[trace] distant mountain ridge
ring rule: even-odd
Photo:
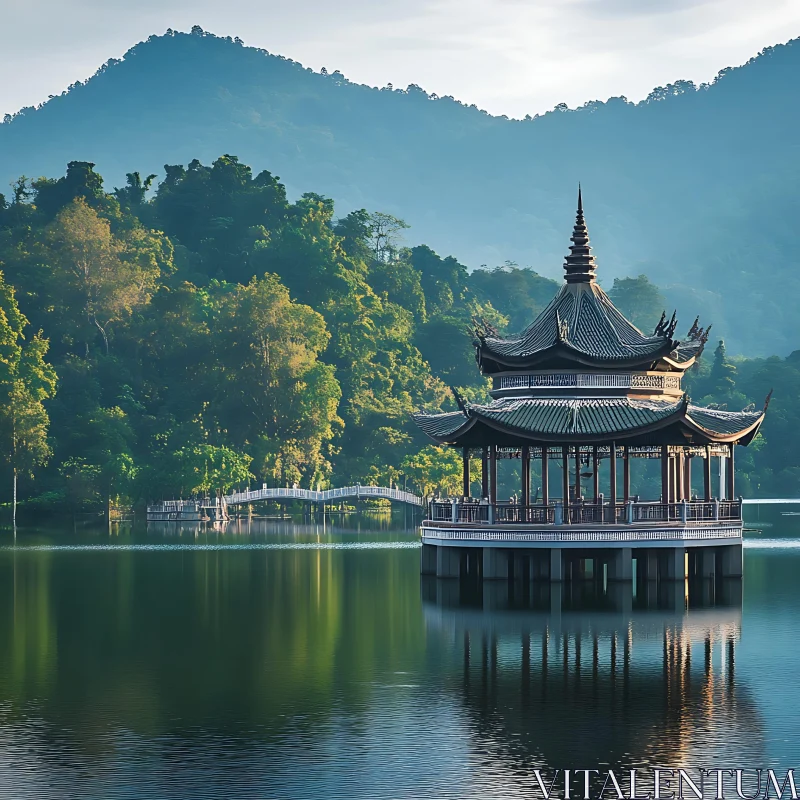
[[[315,190],[335,199],[339,215],[359,207],[396,214],[410,223],[409,243],[423,242],[473,267],[512,260],[558,278],[571,227],[577,182],[582,180],[589,229],[604,285],[615,277],[646,273],[678,308],[687,329],[696,313],[728,339],[729,351],[760,355],[800,350],[795,319],[800,287],[796,238],[799,129],[797,94],[800,60],[798,40],[767,49],[741,67],[723,70],[714,82],[699,88],[684,80],[658,89],[638,105],[619,97],[570,110],[563,107],[533,119],[509,120],[411,86],[404,90],[377,89],[349,82],[340,73],[318,74],[290,60],[195,30],[190,34],[169,32],[134,46],[121,61],[112,60],[88,81],[34,109],[26,109],[0,126],[0,176],[6,184],[17,176],[61,175],[68,160],[92,160],[111,185],[122,185],[126,171],[162,174],[164,163],[210,162],[222,153],[233,153],[254,167],[278,173],[292,195]]]

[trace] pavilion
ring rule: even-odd
[[[484,578],[536,577],[560,580],[589,572],[612,579],[645,578],[685,579],[689,575],[738,577],[742,572],[742,505],[735,493],[734,445],[748,445],[756,435],[768,409],[736,411],[692,405],[681,384],[685,373],[702,353],[710,328],[700,327],[696,319],[685,337],[676,338],[677,320],[664,314],[651,335],[629,323],[598,284],[579,190],[577,214],[562,287],[550,303],[521,334],[503,337],[485,323],[476,324],[474,343],[478,368],[492,380],[491,403],[468,403],[454,390],[459,411],[413,415],[417,424],[434,442],[460,448],[464,457],[462,498],[432,501],[422,528],[422,572],[448,578],[474,572]],[[631,466],[635,459],[660,460],[660,496],[645,501],[631,494]],[[519,497],[505,502],[498,499],[497,460],[511,458],[520,460]],[[481,497],[471,497],[470,459],[482,459]],[[542,484],[531,498],[531,465],[537,459]],[[702,468],[702,491],[692,492],[693,461]],[[608,479],[601,484],[602,464]]]

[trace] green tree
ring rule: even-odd
[[[83,341],[85,357],[89,355],[92,328],[101,334],[105,353],[109,354],[109,326],[130,316],[133,311],[147,303],[155,289],[160,272],[159,245],[138,225],[124,237],[112,234],[111,225],[80,197],[61,210],[46,231],[47,254],[53,271],[54,289],[58,294],[60,303],[72,311],[73,327],[78,341]]]
[[[609,294],[610,299],[624,316],[645,333],[651,333],[657,324],[666,302],[658,287],[651,283],[647,276],[642,274],[636,277],[624,278],[615,278]]]
[[[49,343],[39,331],[28,343],[24,342],[24,328],[29,324],[18,308],[13,288],[6,284],[0,272],[0,395],[3,401],[0,407],[0,431],[3,442],[3,453],[11,468],[13,477],[12,520],[16,524],[18,474],[32,474],[35,468],[45,463],[52,453],[48,439],[49,418],[43,402],[56,394],[56,373],[45,359]]]
[[[730,395],[736,388],[737,367],[728,360],[724,340],[719,340],[717,347],[715,350],[713,363],[709,374],[710,390],[716,396],[721,398]]]

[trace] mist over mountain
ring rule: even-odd
[[[123,185],[127,171],[164,175],[164,164],[210,163],[222,153],[233,153],[257,169],[267,169],[280,176],[292,197],[311,190],[334,198],[339,217],[359,207],[400,216],[412,226],[405,238],[411,244],[422,242],[473,267],[513,261],[551,277],[559,277],[571,230],[578,180],[583,184],[587,218],[602,282],[609,287],[613,278],[645,273],[681,313],[683,332],[697,313],[727,340],[729,352],[752,355],[785,354],[800,347],[795,319],[800,290],[796,236],[799,120],[797,89],[800,48],[798,40],[767,49],[743,66],[722,71],[713,83],[699,87],[684,81],[655,89],[648,99],[635,105],[617,97],[573,110],[562,107],[532,119],[516,120],[493,116],[449,98],[429,95],[419,87],[377,89],[352,83],[339,73],[318,74],[291,60],[195,30],[190,34],[169,32],[134,46],[122,60],[108,62],[94,77],[35,109],[25,109],[0,125],[0,178],[5,184],[22,174],[60,176],[69,160],[93,161],[110,184]]]

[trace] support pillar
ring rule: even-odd
[[[550,548],[550,582],[559,582],[563,580],[563,551],[559,548]]]
[[[468,447],[463,447],[463,454],[462,477],[462,494],[464,498],[469,498],[471,494],[470,469],[470,452]]]
[[[617,499],[617,478],[616,469],[617,465],[616,456],[616,443],[612,441],[610,444],[610,490],[609,494],[610,514],[610,522],[614,523],[616,519],[616,514],[615,510]]]
[[[436,577],[441,578],[458,578],[460,573],[461,548],[445,546],[436,546]]]
[[[563,517],[563,523],[568,525],[570,520],[569,483],[569,450],[568,446],[562,446],[562,493]]]
[[[420,570],[422,575],[435,575],[437,571],[437,546],[423,543],[421,549],[421,561]]]
[[[685,489],[684,496],[688,501],[692,501],[692,465],[693,457],[685,453],[684,456],[684,471]]]
[[[593,501],[596,506],[599,501],[599,497],[600,493],[599,488],[599,465],[598,448],[595,444],[592,449],[593,480]]]
[[[716,547],[703,547],[697,549],[697,555],[700,559],[700,577],[707,579],[715,577],[716,567]]]
[[[580,472],[581,468],[580,459],[580,447],[577,443],[575,446],[574,460],[575,470],[575,500],[578,501],[581,497],[581,485]]]
[[[502,579],[508,579],[509,575],[509,552],[503,549],[494,547],[484,547],[482,555],[483,559],[483,577],[485,580]]]
[[[727,499],[731,501],[735,499],[735,478],[734,455],[734,445],[732,442],[729,446],[729,455],[727,461]]]
[[[743,576],[743,567],[742,544],[728,545],[722,548],[722,578],[739,578]]]
[[[625,445],[623,449],[624,450],[623,489],[623,501],[627,504],[630,498],[630,457],[629,446]]]
[[[685,548],[680,547],[678,548],[669,548],[666,553],[667,559],[667,578],[671,580],[680,581],[685,581],[686,577],[685,556]]]
[[[488,448],[484,446],[481,450],[481,464],[482,468],[481,475],[481,498],[489,498],[489,461]]]
[[[662,503],[669,503],[670,492],[669,483],[669,453],[667,445],[662,445],[661,450],[662,489]]]
[[[530,505],[530,449],[528,444],[522,445],[521,462],[521,502],[524,507]]]
[[[705,450],[704,471],[704,498],[706,502],[710,502],[712,498],[712,482],[711,473],[712,463],[711,446],[706,444]]]
[[[548,448],[545,443],[542,447],[541,463],[542,497],[542,502],[544,506],[548,506],[549,502],[549,485],[548,476],[549,458]]]
[[[489,489],[489,497],[491,505],[496,505],[497,501],[497,449],[496,445],[491,445],[489,449],[490,484]]]
[[[632,549],[628,547],[616,549],[612,552],[612,557],[609,572],[609,580],[622,581],[631,581],[633,576],[632,569]]]

